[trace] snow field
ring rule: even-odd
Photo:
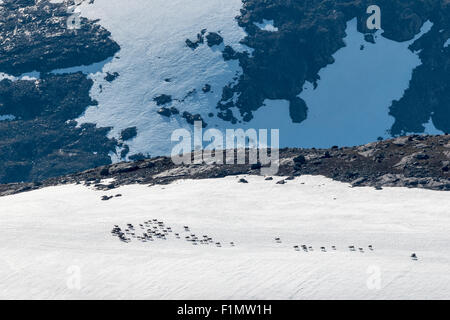
[[[397,188],[387,188],[378,191],[371,188],[356,188],[321,177],[303,176],[283,186],[251,175],[248,184],[239,184],[236,177],[195,181],[179,181],[167,186],[126,186],[107,192],[95,191],[81,185],[61,186],[0,198],[1,231],[0,298],[87,299],[122,298],[169,299],[402,299],[450,298],[448,193],[432,191]],[[193,245],[187,241],[170,236],[167,240],[123,243],[110,234],[114,225],[138,224],[150,219],[158,219],[185,237],[183,226],[187,225],[197,235],[207,234],[224,244],[222,248],[209,245]],[[295,251],[293,246],[303,244],[314,247],[314,252]],[[102,195],[123,195],[108,201],[100,201]],[[350,245],[364,248],[364,253],[348,251]],[[418,261],[413,261],[409,255],[417,253]],[[281,237],[281,244],[274,241],[275,237]],[[233,241],[236,247],[225,245]],[[319,251],[323,245],[328,252]],[[373,252],[367,248],[373,244]]]

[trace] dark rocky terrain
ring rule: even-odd
[[[287,178],[279,179],[286,183],[295,176],[306,175],[322,175],[340,181],[349,183],[355,187],[363,186],[384,187],[403,187],[450,191],[450,135],[434,136],[415,135],[385,141],[381,141],[358,147],[322,149],[280,149],[280,169],[278,175]],[[49,179],[41,183],[20,183],[0,185],[0,195],[4,196],[16,193],[62,184],[77,184],[82,183],[104,190],[113,189],[123,185],[134,184],[167,184],[180,179],[196,179],[219,178],[232,175],[260,175],[260,168],[259,164],[229,165],[175,165],[169,157],[158,157],[133,162],[121,163],[100,167],[75,174]],[[115,178],[112,182],[105,184],[100,181],[111,178]]]
[[[103,61],[112,56],[120,49],[119,45],[110,39],[110,33],[99,25],[80,17],[80,29],[71,29],[66,26],[71,15],[68,11],[68,5],[74,4],[74,1],[66,1],[66,4],[60,3],[51,3],[47,1],[25,0],[3,0],[4,4],[0,8],[0,72],[17,76],[31,71],[46,72],[58,69],[90,64]]]
[[[5,0],[0,8],[0,72],[16,76],[29,72],[37,71],[41,74],[38,80],[21,80],[13,81],[6,79],[0,81],[0,115],[14,116],[12,120],[0,121],[0,183],[23,181],[40,181],[48,178],[84,170],[90,168],[111,163],[109,152],[113,151],[120,142],[106,138],[110,128],[98,128],[94,125],[83,125],[78,128],[75,121],[88,107],[97,104],[89,96],[93,83],[84,73],[60,74],[48,74],[47,72],[56,69],[90,64],[102,61],[112,56],[120,49],[119,45],[110,39],[110,33],[92,21],[82,18],[80,22],[80,29],[67,29],[67,21],[70,15],[66,9],[73,1],[55,4],[46,1],[24,0]]]

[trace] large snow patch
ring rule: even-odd
[[[349,298],[366,299],[450,299],[449,194],[445,192],[398,188],[387,188],[378,191],[371,188],[356,188],[321,177],[303,176],[285,185],[277,185],[275,180],[266,182],[263,177],[247,177],[249,184],[239,184],[236,177],[196,181],[180,181],[167,186],[126,186],[106,193],[78,185],[61,186],[0,198],[1,231],[0,236],[0,298],[84,298],[91,299],[114,298],[183,299],[345,299]],[[181,235],[181,239],[170,236],[165,240],[123,243],[109,233],[114,225],[138,224],[151,219],[163,221]],[[194,245],[184,240],[184,236],[193,232],[200,236],[207,234],[222,242],[222,248],[211,245]],[[313,252],[295,251],[293,245],[313,246]],[[106,201],[99,200],[103,194],[114,195],[119,193],[123,196]],[[414,251],[419,258],[416,262],[409,257]],[[184,224],[192,228],[188,234],[183,231]],[[348,251],[351,245],[356,246],[357,252]],[[282,242],[277,244],[274,237],[280,237]],[[326,246],[326,253],[319,249]],[[357,251],[360,246],[365,253]],[[235,247],[228,245],[233,240]]]

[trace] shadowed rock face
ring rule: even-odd
[[[88,96],[93,82],[81,73],[54,75],[44,73],[55,69],[90,64],[105,60],[119,50],[119,46],[109,38],[110,33],[97,25],[85,19],[81,19],[81,29],[75,31],[67,28],[67,6],[63,4],[52,4],[47,1],[21,0],[6,0],[0,8],[0,71],[12,75],[20,75],[27,72],[37,71],[42,72],[39,80],[21,80],[13,81],[5,79],[0,82],[0,116],[13,116],[12,120],[0,121],[0,183],[23,181],[37,181],[106,164],[112,163],[108,153],[115,150],[117,141],[106,138],[109,128],[98,128],[94,125],[85,125],[77,127],[74,119],[80,116],[88,106],[97,104]]]
[[[0,81],[0,104],[2,111],[14,116],[16,120],[8,121],[0,121],[0,182],[5,183],[19,181],[41,180],[51,177],[78,171],[97,166],[111,163],[108,153],[116,148],[117,142],[106,138],[109,128],[97,128],[93,125],[85,125],[77,127],[75,121],[70,121],[78,116],[85,110],[87,106],[95,104],[88,95],[93,82],[81,73],[59,75],[45,75],[40,80],[26,81],[20,80],[16,81],[4,80]]]
[[[444,48],[444,44],[450,37],[450,23],[448,18],[440,25],[435,25],[430,32],[414,43],[410,48],[420,53],[418,54],[423,63],[415,69],[409,87],[405,92],[402,98],[397,101],[394,101],[390,109],[390,113],[396,120],[391,131],[394,135],[411,133],[412,132],[424,132],[424,124],[432,120],[433,126],[442,131],[448,133],[450,132],[450,47]],[[447,18],[450,13],[450,5],[448,5]]]
[[[231,48],[224,50],[224,59],[239,59],[243,72],[237,84],[224,88],[223,98],[217,106],[220,118],[230,121],[236,121],[231,109],[237,107],[245,122],[253,119],[253,112],[261,107],[265,99],[283,99],[291,102],[291,119],[298,123],[306,119],[308,106],[296,96],[302,92],[305,81],[317,84],[319,70],[334,62],[332,55],[344,45],[346,22],[356,17],[358,21],[358,30],[366,35],[369,41],[371,31],[367,30],[366,23],[368,16],[366,10],[374,1],[358,0],[269,1],[261,0],[243,0],[244,6],[238,19],[239,24],[249,34],[242,42],[254,50],[252,55],[237,53],[230,54]],[[394,135],[417,132],[424,132],[424,124],[431,118],[436,128],[445,132],[450,132],[450,46],[444,49],[444,44],[450,37],[450,2],[437,0],[416,1],[412,0],[380,0],[375,3],[381,7],[383,36],[394,41],[404,41],[413,39],[419,32],[425,21],[430,20],[433,24],[432,30],[412,44],[411,50],[420,51],[420,58],[423,64],[415,69],[410,87],[399,101],[394,101],[389,112],[396,120],[390,132]],[[264,20],[273,20],[278,31],[272,32],[262,30],[254,24]],[[237,95],[236,102],[229,98]]]
[[[334,147],[330,149],[294,149],[290,148],[280,150],[280,167],[277,175],[287,177],[282,184],[288,184],[295,176],[306,175],[322,175],[338,181],[347,182],[353,187],[368,186],[379,188],[386,186],[393,187],[423,188],[435,190],[450,190],[450,135],[434,136],[423,136],[415,135],[385,141],[381,141],[357,147],[345,148]],[[260,175],[261,164],[223,165],[175,165],[170,158],[163,157],[148,159],[142,159],[138,161],[113,164],[58,178],[52,178],[39,184],[31,183],[0,185],[0,196],[12,194],[60,184],[83,183],[87,185],[92,185],[101,190],[113,189],[127,184],[167,184],[180,179],[199,179],[220,178],[233,175]],[[100,184],[101,180],[114,178],[110,184]]]

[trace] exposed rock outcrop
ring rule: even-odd
[[[68,10],[68,3],[52,3],[46,0],[40,1],[30,0],[26,1],[14,0],[4,0],[0,8],[0,72],[17,76],[27,72],[48,72],[52,70],[90,64],[103,61],[112,56],[120,49],[119,45],[110,38],[110,33],[99,25],[80,16],[79,20],[80,28],[76,29],[68,28],[68,22],[72,15]]]
[[[6,79],[0,80],[0,116],[12,116],[9,121],[0,121],[0,183],[27,181],[37,181],[111,163],[109,153],[115,151],[118,141],[106,138],[110,128],[98,128],[90,123],[78,127],[74,119],[79,117],[88,107],[97,104],[88,95],[94,82],[81,73],[47,75],[47,72],[57,69],[91,64],[103,61],[115,54],[121,47],[110,38],[110,33],[94,22],[80,17],[78,29],[68,28],[68,21],[74,18],[67,6],[75,4],[72,0],[61,3],[52,3],[46,0],[4,0],[0,6],[0,72],[16,76],[35,71],[41,72],[38,80],[21,80],[13,81]]]
[[[295,177],[302,175],[322,175],[338,181],[345,182],[354,187],[371,186],[379,189],[383,187],[397,187],[420,188],[450,191],[450,171],[442,169],[449,166],[450,160],[446,154],[450,149],[450,135],[436,136],[414,136],[378,142],[363,146],[348,148],[341,148],[335,147],[327,150],[319,149],[280,149],[280,166],[278,175],[286,178],[276,180],[281,184],[287,183]],[[260,175],[260,167],[253,164],[231,165],[207,164],[175,165],[169,157],[158,157],[134,162],[122,163],[100,167],[75,174],[47,180],[41,183],[28,183],[0,185],[0,195],[5,195],[32,190],[48,186],[71,183],[84,183],[102,190],[112,189],[124,185],[139,183],[144,184],[167,184],[180,179],[196,179],[219,178],[232,175]],[[103,179],[110,179],[114,181],[106,185],[99,182]],[[428,158],[421,157],[417,159],[416,154],[426,154]],[[362,150],[372,151],[361,156]],[[404,161],[405,158],[416,160],[412,161]],[[265,180],[272,181],[273,177],[269,177]]]

